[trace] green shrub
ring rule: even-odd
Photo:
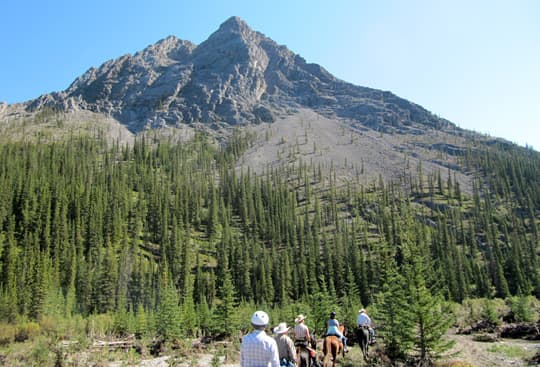
[[[5,345],[7,345],[13,342],[15,337],[16,332],[16,328],[14,325],[6,323],[0,323],[0,346]]]
[[[88,317],[86,327],[86,334],[91,337],[96,337],[100,338],[114,334],[114,315],[110,314],[98,314],[96,315],[92,315]]]
[[[39,366],[45,366],[50,365],[53,359],[53,355],[50,351],[50,347],[43,336],[37,340],[30,354],[32,365]]]
[[[536,316],[533,307],[533,297],[527,296],[518,296],[510,298],[509,302],[511,305],[511,309],[514,315],[516,321],[521,322],[529,322],[534,321]]]
[[[46,335],[52,336],[56,335],[58,331],[58,325],[60,324],[59,320],[50,316],[43,316],[39,322],[39,325],[43,333],[48,334]]]
[[[498,314],[492,301],[487,299],[486,298],[484,308],[483,317],[490,322],[496,325],[499,325],[500,323],[499,315]]]

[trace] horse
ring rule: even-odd
[[[341,351],[342,354],[345,358],[345,353],[343,344],[341,340],[337,336],[333,335],[328,335],[330,336],[326,336],[323,342],[323,355],[324,353],[323,366],[326,367],[335,367],[336,365],[337,357]],[[340,325],[338,328],[345,337],[347,331],[344,325]],[[332,357],[332,364],[330,364],[330,357]]]
[[[308,346],[308,342],[302,342],[297,344],[298,363],[298,367],[312,367],[317,365],[316,362],[315,357],[312,357],[312,353],[316,353],[316,340],[312,335]]]
[[[356,330],[356,336],[360,346],[365,361],[368,361],[368,357],[369,335],[369,329],[366,327],[362,326],[358,326]]]

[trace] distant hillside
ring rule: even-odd
[[[256,143],[238,162],[238,166],[248,166],[258,172],[286,163],[293,164],[302,161],[320,164],[327,173],[331,165],[336,171],[340,181],[354,179],[367,183],[381,178],[388,180],[399,178],[406,187],[414,176],[439,172],[455,176],[465,192],[472,192],[472,175],[459,164],[465,152],[485,149],[485,144],[509,144],[500,139],[493,139],[462,129],[415,104],[383,91],[353,85],[334,77],[319,65],[307,63],[303,58],[258,32],[254,31],[241,19],[233,17],[225,22],[205,41],[199,45],[170,36],[132,55],[126,55],[89,70],[77,79],[64,91],[44,95],[25,103],[0,107],[1,130],[5,140],[56,140],[79,131],[85,134],[106,136],[110,141],[131,142],[135,135],[155,131],[161,137],[180,136],[180,141],[200,130],[224,144],[235,128],[242,127],[257,135]]]

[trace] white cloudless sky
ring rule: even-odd
[[[354,84],[387,90],[418,104],[464,128],[499,137],[540,150],[540,0],[451,0],[332,0],[263,0],[131,1],[5,0],[0,8],[0,101],[15,103],[35,98],[42,94],[66,89],[73,80],[91,67],[127,53],[133,53],[171,34],[198,44],[203,41],[230,16],[238,15],[253,28],[304,57],[307,61],[320,64],[337,77]]]

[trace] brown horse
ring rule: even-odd
[[[323,364],[324,367],[336,367],[337,357],[340,352],[345,356],[344,347],[342,342],[337,336],[331,335],[325,337],[323,343],[323,351],[324,355]],[[338,328],[343,335],[346,336],[346,329],[344,325],[340,325]],[[332,358],[332,363],[330,363],[330,358]]]

